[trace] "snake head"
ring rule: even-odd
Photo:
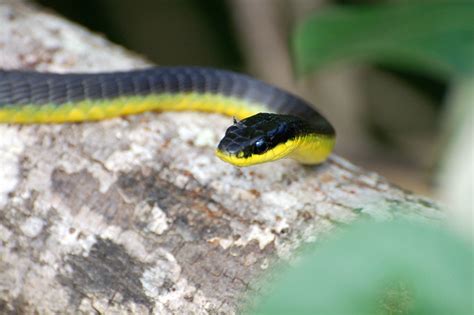
[[[294,116],[266,113],[260,113],[239,121],[235,121],[226,131],[225,135],[221,140],[216,151],[216,155],[224,161],[237,166],[248,166],[276,160],[284,157],[291,153],[297,146],[297,139],[301,129],[299,125],[302,120]]]

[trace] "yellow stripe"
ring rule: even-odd
[[[90,120],[100,120],[125,115],[136,114],[148,111],[185,111],[187,110],[220,113],[242,119],[260,112],[267,112],[271,111],[262,104],[250,103],[241,99],[217,94],[181,93],[175,94],[168,94],[141,96],[123,97],[114,99],[92,100],[88,100],[72,103],[67,103],[58,105],[52,104],[36,105],[32,104],[16,105],[6,105],[0,108],[0,122],[7,123],[53,123],[74,122]]]
[[[311,134],[300,138],[298,145],[295,149],[289,156],[291,158],[296,160],[302,164],[318,164],[326,160],[331,153],[335,145],[335,136],[323,135],[315,134]]]
[[[262,104],[250,103],[241,99],[216,94],[182,93],[168,94],[141,96],[122,97],[114,99],[92,100],[86,100],[73,103],[36,105],[32,104],[16,105],[5,105],[0,108],[0,122],[7,123],[53,123],[76,122],[90,120],[100,120],[125,115],[136,114],[148,111],[183,111],[187,110],[220,113],[242,119],[261,112],[271,112],[271,110]],[[237,166],[247,166],[277,160],[284,157],[290,157],[304,164],[315,164],[323,162],[330,154],[334,146],[335,140],[334,136],[311,134],[281,143],[274,148],[260,155],[253,155],[246,158],[228,155],[217,150],[216,155],[223,160]]]

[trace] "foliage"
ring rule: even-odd
[[[337,237],[315,249],[311,249],[299,266],[288,271],[274,286],[273,292],[251,314],[340,314],[469,314],[472,310],[473,289],[472,284],[473,275],[472,262],[473,252],[471,247],[446,232],[427,225],[416,225],[404,222],[370,223],[357,224]]]
[[[329,10],[324,10],[304,21],[294,34],[294,49],[297,71],[302,72],[316,70],[330,63],[347,59],[353,59],[378,62],[401,68],[426,71],[441,77],[448,77],[453,75],[474,73],[474,2],[470,0],[452,0],[448,1],[412,1],[374,6],[335,7]]]

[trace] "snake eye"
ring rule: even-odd
[[[268,148],[268,145],[265,139],[264,138],[260,138],[254,143],[253,148],[253,153],[257,154],[261,154],[265,152]]]

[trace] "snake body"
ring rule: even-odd
[[[136,114],[148,111],[174,111],[191,110],[220,113],[232,116],[243,120],[237,121],[227,130],[216,151],[218,157],[236,166],[245,166],[274,160],[287,156],[292,157],[305,164],[315,164],[324,161],[334,147],[335,131],[329,122],[311,106],[301,98],[258,80],[245,75],[218,69],[198,67],[157,67],[152,68],[120,72],[94,73],[70,73],[66,74],[0,70],[0,122],[25,124],[40,123],[59,123],[98,120],[125,115]]]

